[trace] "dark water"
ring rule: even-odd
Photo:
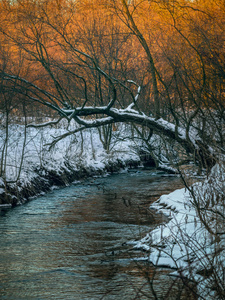
[[[126,245],[127,241],[141,238],[159,222],[161,221],[148,210],[149,205],[163,193],[167,193],[181,186],[178,177],[165,177],[158,171],[142,171],[125,173],[103,178],[91,179],[60,190],[56,190],[47,195],[38,198],[22,206],[6,211],[2,210],[0,217],[0,299],[130,299],[145,299],[149,298],[140,294],[145,282],[143,271],[132,258],[141,254],[133,251],[130,246]],[[148,296],[152,292],[148,291]]]

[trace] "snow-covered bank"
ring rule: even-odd
[[[168,216],[170,221],[157,227],[144,238],[137,242],[133,242],[136,248],[146,250],[149,254],[142,259],[148,260],[157,267],[167,267],[177,269],[171,275],[189,279],[193,282],[197,283],[198,295],[202,299],[224,299],[225,277],[225,175],[225,167],[221,164],[213,167],[210,177],[201,183],[195,183],[189,190],[184,188],[175,191],[167,195],[161,196],[159,200],[152,204],[150,208],[155,210]]]
[[[106,160],[101,166],[91,166],[87,167],[82,164],[78,165],[74,165],[67,161],[65,161],[65,164],[56,170],[48,169],[48,166],[37,167],[36,169],[33,169],[33,173],[30,177],[30,181],[23,182],[19,180],[15,183],[9,184],[4,185],[4,181],[1,181],[0,194],[0,207],[3,207],[7,205],[12,206],[24,203],[33,197],[37,196],[49,191],[55,187],[61,187],[66,186],[70,184],[74,181],[93,176],[100,176],[104,174],[118,172],[122,169],[129,167],[134,167],[139,165],[139,160],[121,160],[118,158]]]
[[[0,205],[10,204],[11,205],[16,205],[24,202],[31,198],[49,190],[54,186],[64,186],[82,178],[95,175],[101,175],[107,173],[117,172],[122,169],[140,164],[140,157],[130,149],[133,145],[131,140],[120,139],[125,133],[126,129],[121,127],[118,135],[114,134],[110,144],[111,150],[108,154],[104,149],[98,133],[97,129],[91,129],[75,135],[69,135],[60,141],[53,147],[49,150],[49,145],[55,138],[68,132],[68,128],[59,127],[36,128],[27,128],[26,137],[24,141],[24,127],[19,125],[13,125],[9,127],[9,137],[7,143],[7,152],[5,156],[4,165],[2,169],[4,170],[4,176],[0,177]],[[2,129],[2,134],[0,140],[0,150],[4,151],[4,132]]]

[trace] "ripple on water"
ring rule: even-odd
[[[151,275],[154,270],[149,266],[135,262],[133,258],[144,254],[133,250],[126,242],[132,239],[138,239],[142,237],[158,223],[162,220],[147,209],[149,205],[163,193],[171,191],[171,185],[174,189],[180,187],[179,179],[175,177],[163,177],[155,171],[141,171],[134,173],[125,173],[108,177],[91,179],[60,190],[55,190],[24,205],[13,209],[4,211],[0,216],[0,293],[1,299],[119,299],[132,299],[141,289],[150,296],[151,292],[144,275],[147,267]],[[162,290],[161,280],[165,281],[166,274],[161,272],[156,280],[158,292]],[[144,295],[139,294],[141,299],[145,299]]]

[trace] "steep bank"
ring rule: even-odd
[[[97,176],[101,176],[107,174],[117,173],[126,168],[137,167],[140,165],[140,161],[138,158],[134,159],[121,160],[119,158],[107,160],[100,165],[92,165],[88,166],[82,165],[77,166],[72,163],[68,161],[64,161],[64,165],[59,168],[53,169],[49,169],[48,165],[44,166],[39,166],[32,170],[32,179],[24,181],[19,179],[16,183],[10,183],[4,184],[3,180],[1,180],[0,185],[0,206],[15,206],[24,203],[28,201],[33,197],[37,196],[41,194],[49,191],[55,187],[62,187],[67,186],[73,182],[79,180],[89,177]]]
[[[112,132],[109,140],[105,137],[96,129],[88,129],[84,131],[69,135],[68,133],[73,132],[77,125],[71,123],[70,125],[61,123],[54,127],[50,126],[38,128],[30,127],[26,128],[26,135],[23,125],[13,124],[8,127],[7,135],[4,127],[0,127],[0,206],[6,205],[13,206],[24,203],[32,197],[39,195],[50,190],[55,186],[62,187],[72,183],[73,181],[92,176],[100,176],[104,174],[117,172],[127,167],[136,167],[142,163],[148,167],[157,167],[154,160],[143,148],[140,139],[128,138],[131,134],[129,125],[119,125]],[[157,139],[153,139],[154,148],[160,150],[156,157],[161,155],[161,149]],[[165,171],[165,165],[160,165],[159,168]],[[167,171],[173,172],[175,171],[167,167]],[[107,140],[107,148],[105,143]]]
[[[13,206],[24,203],[32,197],[39,195],[50,190],[55,186],[63,187],[72,183],[73,181],[92,176],[99,176],[108,173],[116,172],[127,167],[134,167],[140,164],[140,157],[134,150],[135,145],[134,141],[127,139],[129,128],[123,126],[113,133],[109,145],[109,151],[104,150],[103,141],[97,129],[92,129],[79,133],[69,135],[57,142],[54,147],[50,147],[51,143],[61,136],[63,136],[74,129],[75,124],[70,124],[69,129],[67,124],[61,124],[54,127],[33,128],[31,127],[26,129],[26,136],[24,136],[24,126],[15,124],[9,126],[7,136],[4,128],[0,128],[0,159],[1,163],[0,182],[0,205],[6,205]]]

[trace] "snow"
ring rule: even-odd
[[[103,111],[107,109],[107,106],[101,106],[97,107],[91,106],[86,106],[84,107],[76,107],[76,109],[65,109],[67,108],[62,109],[62,111],[69,115],[73,114],[75,110],[76,111],[80,111],[83,110],[81,111],[96,110]]]
[[[135,248],[142,249],[149,251],[149,255],[141,259],[147,259],[155,265],[163,267],[174,268],[178,270],[170,274],[174,276],[182,275],[198,283],[198,291],[201,296],[211,299],[216,295],[212,290],[213,274],[207,277],[199,274],[202,271],[210,269],[213,265],[215,274],[222,279],[224,275],[225,263],[225,234],[224,217],[219,220],[213,220],[213,211],[217,210],[224,213],[224,198],[225,194],[224,167],[218,164],[213,169],[209,178],[202,182],[196,183],[188,190],[184,188],[176,190],[168,195],[164,195],[149,207],[169,217],[169,222],[158,226],[145,237],[139,241],[130,242]],[[200,220],[198,212],[191,191],[192,189],[197,197],[199,207],[205,207],[206,201],[208,204],[208,209],[206,213],[201,211],[202,216],[205,218],[206,222],[214,232],[214,234],[210,233]],[[218,195],[215,201],[215,195]]]
[[[32,127],[27,128],[26,146],[24,150],[24,156],[23,163],[21,159],[23,151],[24,136],[23,138],[24,128],[22,125],[11,125],[9,128],[9,136],[7,154],[7,158],[4,165],[5,167],[6,181],[16,181],[19,174],[19,166],[22,162],[20,177],[20,182],[23,186],[37,176],[35,169],[44,167],[42,172],[54,170],[58,174],[62,168],[66,169],[68,163],[75,169],[82,167],[86,168],[90,167],[94,169],[104,169],[105,165],[110,161],[117,161],[118,159],[123,163],[129,160],[139,160],[138,155],[131,151],[129,147],[134,146],[133,142],[127,139],[122,141],[117,138],[117,132],[114,133],[111,144],[112,151],[109,155],[104,149],[99,137],[98,129],[88,129],[82,132],[78,132],[67,136],[50,149],[51,143],[60,136],[70,131],[74,131],[78,126],[72,120],[70,124],[62,122],[54,126],[42,127],[38,128]],[[0,132],[0,153],[4,148],[5,132],[3,128]],[[118,127],[121,138],[126,135],[124,126]],[[0,187],[5,185],[2,177],[0,177]]]
[[[93,125],[97,124],[102,125],[106,122],[110,122],[114,120],[113,119],[112,117],[99,118],[95,120],[84,120],[78,117],[76,118],[79,119],[83,123],[88,126],[89,125],[95,126]]]

